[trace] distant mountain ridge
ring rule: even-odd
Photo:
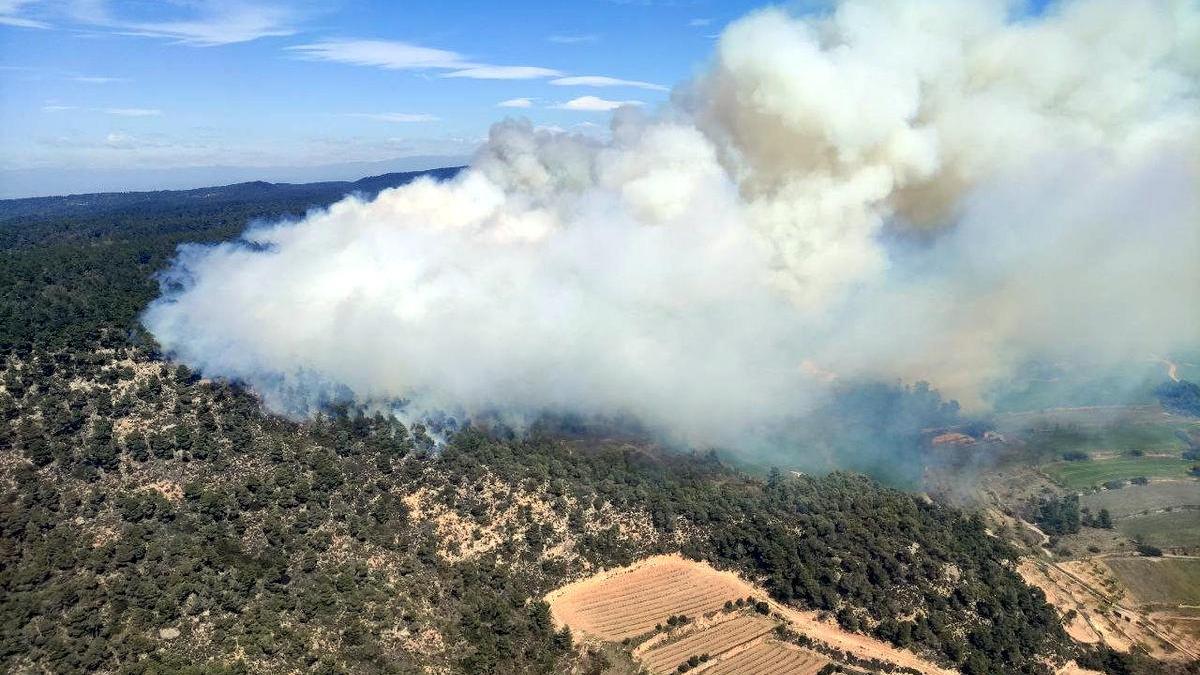
[[[465,166],[453,166],[419,171],[395,172],[361,178],[355,181],[327,181],[308,183],[274,183],[263,181],[242,182],[228,185],[180,190],[166,190],[131,192],[109,192],[9,199],[0,200],[0,224],[10,220],[30,217],[38,219],[86,215],[91,216],[138,207],[159,210],[194,207],[199,203],[218,205],[281,199],[291,201],[310,199],[314,205],[325,203],[344,195],[359,193],[372,198],[382,190],[403,185],[425,176],[441,180],[454,178]]]

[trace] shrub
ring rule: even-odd
[[[1163,555],[1163,551],[1159,548],[1139,541],[1136,545],[1136,549],[1140,554],[1151,557],[1160,557]]]

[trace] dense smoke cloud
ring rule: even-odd
[[[796,414],[833,378],[925,379],[969,405],[980,405],[983,386],[1029,358],[1086,352],[1095,360],[1142,359],[1200,342],[1200,100],[1200,11],[1193,2],[1084,1],[1053,6],[1041,16],[1016,16],[1005,2],[846,2],[821,17],[795,17],[770,8],[729,25],[705,74],[675,89],[671,103],[656,114],[623,108],[614,115],[610,141],[543,131],[521,120],[498,123],[470,169],[446,184],[423,181],[382,193],[371,203],[352,198],[298,221],[255,227],[239,242],[182,249],[144,323],[169,353],[211,375],[244,379],[283,411],[339,388],[364,401],[406,399],[418,407],[533,414],[546,409],[631,414],[694,441],[724,442]]]

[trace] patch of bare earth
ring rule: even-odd
[[[1127,652],[1136,647],[1144,648],[1151,657],[1166,660],[1189,660],[1197,658],[1195,644],[1156,618],[1153,613],[1131,603],[1125,590],[1099,558],[1055,563],[1026,559],[1017,569],[1026,582],[1043,590],[1048,601],[1059,610],[1068,633],[1076,641],[1093,644],[1102,643],[1115,650]]]
[[[944,669],[906,650],[899,649],[868,636],[847,632],[833,623],[820,620],[816,612],[801,611],[768,600],[766,592],[731,572],[718,571],[706,563],[692,561],[676,554],[654,556],[625,567],[602,572],[552,591],[545,597],[557,626],[565,625],[589,639],[612,642],[658,632],[633,652],[651,672],[666,673],[692,656],[707,654],[709,658],[696,671],[728,673],[796,673],[802,675],[819,670],[828,661],[823,655],[769,638],[773,628],[780,625],[859,659],[884,661],[931,675],[949,675],[956,671]],[[722,613],[725,601],[749,597],[767,601],[770,617],[739,612]],[[655,630],[670,617],[684,615],[695,621],[682,628]]]

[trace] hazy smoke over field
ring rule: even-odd
[[[628,412],[693,440],[720,442],[796,413],[834,377],[924,379],[967,404],[978,404],[981,387],[1027,358],[1086,352],[1094,360],[1143,359],[1200,341],[1200,100],[1200,10],[1194,2],[1083,1],[1062,4],[1030,18],[1004,2],[846,2],[821,17],[795,17],[774,9],[754,13],[725,29],[706,73],[676,89],[669,106],[655,114],[618,110],[609,142],[539,130],[520,120],[498,123],[470,169],[448,183],[421,182],[385,192],[372,202],[349,199],[299,221],[255,228],[240,243],[184,248],[144,321],[166,350],[205,373],[245,379],[280,409],[332,387],[345,387],[361,400],[407,399],[422,407],[466,410]]]

